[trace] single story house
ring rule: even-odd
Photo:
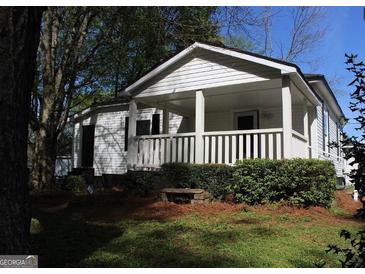
[[[343,177],[344,167],[343,153],[341,147],[334,147],[329,144],[341,141],[345,117],[328,83],[323,75],[303,74],[297,65],[245,51],[199,43],[195,43],[154,69],[124,90],[119,98],[114,101],[93,106],[74,117],[73,149],[72,162],[73,168],[93,168],[95,177],[104,174],[122,174],[130,170],[145,170],[158,169],[163,163],[172,162],[199,163],[221,163],[232,165],[239,159],[250,158],[286,159],[297,157],[332,160],[335,165],[338,177]]]

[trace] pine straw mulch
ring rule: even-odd
[[[269,205],[250,206],[242,204],[237,204],[222,202],[215,202],[204,204],[178,204],[160,201],[158,196],[143,198],[129,198],[123,197],[118,193],[113,194],[96,198],[92,197],[80,201],[73,198],[71,201],[64,201],[59,208],[59,210],[65,209],[65,204],[70,209],[80,210],[86,219],[104,223],[112,223],[121,221],[126,219],[147,220],[170,220],[177,219],[185,215],[194,214],[204,218],[211,218],[217,216],[229,216],[244,211],[256,212],[259,214],[266,214],[277,218],[282,215],[287,215],[293,218],[307,217],[313,220],[307,223],[319,222],[330,224],[336,224],[344,222],[363,222],[355,219],[353,216],[358,208],[362,206],[360,202],[353,201],[351,194],[346,190],[336,191],[336,205],[346,214],[336,215],[327,209],[320,207],[301,208],[283,204]],[[52,213],[54,208],[58,208],[53,203],[49,211],[43,202],[41,211]]]
[[[336,192],[336,202],[337,206],[343,209],[344,214],[336,215],[329,210],[322,207],[317,207],[301,208],[283,204],[271,205],[247,206],[249,205],[219,202],[215,202],[204,204],[178,204],[160,201],[158,197],[142,198],[129,198],[123,205],[105,208],[99,208],[99,210],[93,212],[89,218],[103,222],[117,222],[125,219],[146,220],[173,220],[191,214],[197,215],[202,218],[210,218],[222,216],[229,216],[243,212],[241,211],[257,213],[263,215],[269,215],[273,217],[271,222],[275,223],[277,218],[283,215],[287,215],[291,218],[302,218],[307,217],[311,220],[307,224],[318,223],[334,224],[350,222],[359,223],[364,223],[364,221],[356,220],[353,216],[357,209],[361,207],[361,203],[353,201],[351,195],[345,190]],[[244,221],[251,222],[256,220],[249,219]],[[290,221],[286,222],[290,225]]]

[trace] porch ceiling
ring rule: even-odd
[[[230,86],[225,86],[217,88],[213,88],[204,90],[205,100],[205,112],[213,112],[236,111],[270,108],[281,107],[281,79],[277,79],[258,83],[245,84]],[[167,108],[172,112],[186,116],[195,116],[195,91],[189,91],[191,92],[176,93],[150,97],[145,97],[138,100],[152,107],[161,108]],[[292,102],[293,104],[297,104],[301,102],[302,98],[299,94],[293,93]]]

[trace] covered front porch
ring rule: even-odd
[[[128,142],[128,169],[159,168],[162,164],[175,162],[204,164],[215,163],[234,164],[237,160],[257,158],[278,159],[284,159],[296,157],[307,158],[317,158],[316,151],[310,149],[316,142],[317,135],[315,103],[302,93],[296,84],[287,75],[276,79],[244,84],[224,86],[191,91],[155,95],[151,96],[144,94],[137,96],[130,102],[129,115]],[[162,110],[162,117],[161,122],[162,134],[146,135],[137,136],[136,126],[137,112],[142,106],[152,107]],[[182,116],[175,133],[168,132],[171,125],[170,112]]]

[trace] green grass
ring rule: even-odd
[[[341,229],[347,229],[354,232],[364,227],[364,224],[348,221],[337,224],[322,222],[311,216],[295,216],[288,214],[272,214],[253,211],[239,211],[229,214],[225,212],[207,217],[194,212],[174,219],[136,219],[125,217],[109,222],[97,219],[101,215],[118,206],[123,210],[123,202],[107,204],[104,207],[98,203],[91,203],[86,200],[54,213],[43,213],[35,207],[33,218],[39,219],[42,230],[32,233],[33,253],[40,255],[40,265],[51,267],[209,267],[314,267],[316,262],[325,261],[329,267],[340,267],[337,255],[325,253],[328,244],[345,244],[338,236]]]

